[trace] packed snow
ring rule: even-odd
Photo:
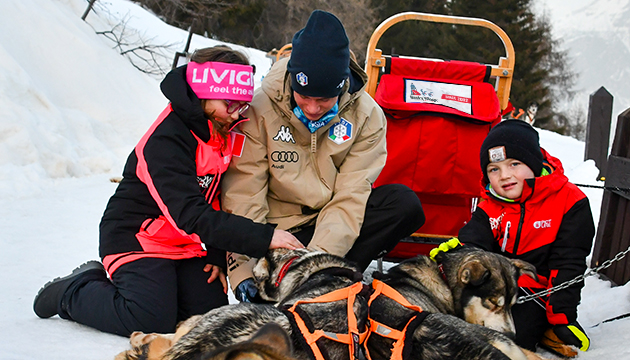
[[[160,76],[150,76],[139,71],[115,49],[113,42],[95,32],[110,30],[124,20],[128,37],[164,46],[164,67],[169,68],[175,52],[184,50],[188,33],[164,24],[158,18],[126,0],[99,1],[84,23],[80,18],[87,6],[87,0],[11,0],[0,2],[0,230],[0,289],[0,317],[2,321],[0,359],[111,359],[118,353],[128,348],[128,338],[107,334],[60,318],[40,319],[32,311],[32,299],[43,284],[55,277],[65,275],[81,263],[98,257],[98,224],[107,201],[117,186],[108,179],[120,175],[127,156],[137,141],[167,103],[158,87]],[[630,311],[630,285],[615,287],[597,277],[588,277],[579,309],[579,320],[591,338],[592,348],[578,359],[623,358],[630,355],[626,342],[630,339],[630,319],[598,323]],[[595,180],[598,173],[593,161],[583,161],[584,143],[553,133],[540,130],[542,146],[562,160],[571,181],[582,184],[603,185]],[[258,84],[271,63],[263,51],[242,48],[256,65]],[[603,190],[586,188],[597,224]],[[190,49],[216,45],[217,41],[194,35]]]

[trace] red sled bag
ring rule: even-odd
[[[404,184],[412,189],[421,200],[426,217],[425,225],[413,235],[420,237],[443,239],[456,236],[459,230],[470,218],[480,192],[479,182],[482,175],[479,165],[479,153],[481,145],[491,127],[501,120],[500,103],[494,88],[489,82],[491,67],[483,64],[458,61],[436,61],[413,58],[389,57],[376,90],[375,99],[385,112],[387,119],[387,140],[388,158],[385,166],[374,186],[395,183]],[[427,252],[436,245],[431,243],[427,249],[423,248],[417,242],[402,242],[386,257],[391,258],[406,258]]]

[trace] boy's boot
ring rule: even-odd
[[[77,281],[85,277],[94,278],[106,277],[106,273],[102,264],[97,261],[88,261],[75,269],[68,275],[64,277],[56,278],[44,285],[39,291],[34,300],[33,307],[35,314],[41,318],[48,318],[58,314],[60,307],[63,307],[62,300],[67,289]]]

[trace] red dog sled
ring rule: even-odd
[[[514,67],[514,49],[508,36],[500,27],[486,20],[481,19],[408,12],[392,16],[378,26],[370,39],[366,55],[366,71],[369,77],[367,91],[383,109],[387,118],[387,136],[388,160],[374,186],[392,183],[401,183],[411,188],[421,200],[426,217],[426,224],[410,237],[401,241],[385,258],[394,261],[428,253],[431,249],[447,239],[457,235],[460,228],[470,219],[480,195],[479,151],[483,140],[492,126],[500,121],[502,112],[507,108]],[[394,24],[408,20],[413,20],[485,27],[493,31],[504,43],[506,56],[499,59],[497,64],[483,64],[471,62],[383,55],[376,45],[384,32]]]

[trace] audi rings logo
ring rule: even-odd
[[[293,151],[275,151],[271,153],[271,157],[272,161],[277,162],[294,162],[292,163],[298,162],[299,158],[299,156],[297,152]]]

